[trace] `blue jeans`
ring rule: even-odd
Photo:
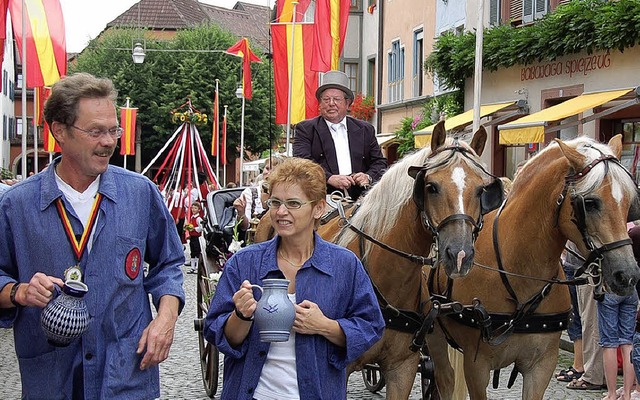
[[[579,311],[577,297],[576,287],[573,285],[567,285],[570,292],[571,303],[572,307],[572,320],[567,329],[567,332],[570,339],[573,342],[578,339],[582,339],[582,324]],[[575,275],[575,270],[564,263],[563,267],[565,274],[567,280],[573,280]]]
[[[603,300],[597,303],[598,313],[598,324],[600,336],[599,345],[605,348],[616,348],[622,345],[632,344],[635,331],[636,314],[638,303],[638,294],[634,291],[632,295],[626,296],[619,296],[615,294],[605,293]]]
[[[633,347],[631,355],[631,359],[638,382],[640,382],[640,333],[636,332],[633,336]]]

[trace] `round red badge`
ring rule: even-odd
[[[125,273],[131,280],[135,280],[139,274],[142,267],[142,260],[140,250],[137,248],[133,248],[128,254],[125,260]]]

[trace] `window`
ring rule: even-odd
[[[388,88],[389,102],[395,102],[403,99],[404,61],[404,48],[400,46],[400,41],[394,41],[391,46],[391,50],[388,55]]]
[[[13,81],[9,82],[9,97],[12,102],[15,98],[15,85]]]
[[[414,41],[413,64],[413,97],[418,97],[422,94],[423,86],[423,60],[424,56],[423,43],[423,31],[424,30],[420,29],[414,32]]]
[[[528,23],[536,19],[542,18],[547,12],[548,8],[548,0],[523,0],[523,16],[522,18],[524,23]]]
[[[499,0],[490,0],[489,3],[489,24],[492,26],[499,25],[500,23],[501,17],[500,13],[501,1]]]
[[[3,80],[2,85],[2,94],[3,92],[6,96],[8,93],[7,88],[8,76],[8,72],[3,70],[2,77]]]
[[[376,62],[375,57],[368,59],[367,74],[367,95],[375,98],[376,88]]]
[[[359,9],[359,5],[361,1],[362,0],[350,0],[350,8],[353,9]]]
[[[16,86],[19,90],[20,89],[23,87],[23,78],[22,74],[18,74],[17,77]]]
[[[344,73],[348,76],[349,80],[349,88],[355,92],[359,92],[358,85],[358,63],[350,63],[344,62]]]
[[[640,177],[640,166],[637,159],[640,157],[640,120],[624,120],[615,124],[614,133],[623,133],[623,149],[621,159],[621,161],[628,170],[631,171],[636,180]]]
[[[6,115],[3,115],[3,138],[4,140],[8,140],[8,119]]]
[[[22,122],[22,118],[20,117],[16,117],[16,137],[21,137],[23,130]],[[27,134],[29,136],[33,136],[33,118],[28,117],[27,120],[27,127],[28,125]]]

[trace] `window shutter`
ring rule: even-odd
[[[500,7],[499,0],[490,0],[489,5],[489,24],[492,25],[500,25],[499,5]]]
[[[537,0],[523,0],[523,21],[524,23],[528,23],[533,21],[533,2]]]

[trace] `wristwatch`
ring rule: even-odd
[[[236,307],[235,309],[235,313],[237,317],[244,321],[253,321],[254,317],[253,315],[249,317],[245,317]]]
[[[19,286],[23,284],[21,283],[17,283],[15,284],[14,284],[10,291],[10,300],[13,305],[17,307],[21,307],[21,304],[18,303],[15,298]]]

